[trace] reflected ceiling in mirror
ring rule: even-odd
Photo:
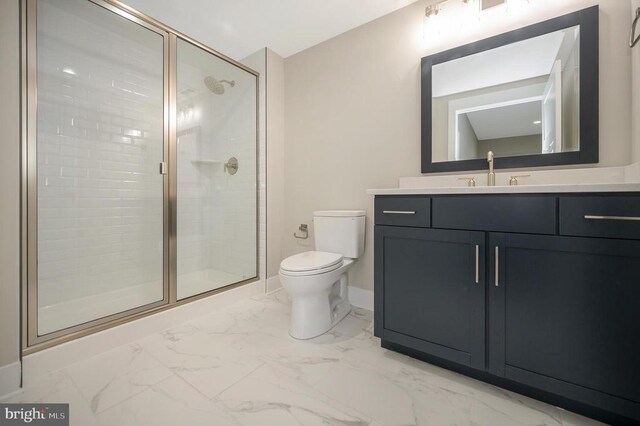
[[[580,59],[580,25],[563,29],[434,65],[432,71],[432,162],[445,162],[486,158],[488,151],[493,151],[496,158],[503,157],[579,151]]]

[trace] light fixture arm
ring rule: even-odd
[[[635,36],[636,31],[636,27],[640,18],[640,8],[639,6],[636,10],[635,18],[633,21],[630,36],[629,46],[632,48],[636,46],[640,41],[640,34],[636,35]]]

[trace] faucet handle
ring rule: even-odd
[[[516,186],[519,184],[518,179],[518,178],[529,177],[531,176],[528,174],[526,175],[514,175],[510,177],[509,184],[511,186]]]
[[[470,187],[475,187],[476,185],[475,177],[461,177],[457,179],[460,180],[466,180],[467,182],[467,186]]]

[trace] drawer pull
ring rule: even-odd
[[[479,245],[476,245],[475,248],[475,283],[478,284],[479,284]]]
[[[586,215],[585,214],[584,219],[589,220],[601,220],[622,221],[640,221],[640,217],[628,216],[613,216],[591,215]]]
[[[389,214],[408,215],[415,215],[416,213],[416,211],[399,211],[389,210],[385,210],[384,209],[383,214]]]
[[[495,248],[495,287],[499,287],[499,248],[497,245]]]

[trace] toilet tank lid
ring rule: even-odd
[[[358,217],[365,216],[365,210],[324,210],[322,211],[314,211],[312,216],[319,217]]]

